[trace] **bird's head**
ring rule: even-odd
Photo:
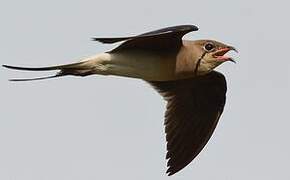
[[[195,47],[196,48],[198,48],[197,52],[200,52],[194,57],[197,58],[196,63],[197,61],[195,70],[201,74],[209,72],[221,64],[228,61],[235,62],[231,57],[224,55],[231,50],[238,52],[237,51],[233,46],[230,46],[217,41],[211,40],[196,40],[198,41],[194,41]]]

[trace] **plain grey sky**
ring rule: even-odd
[[[24,1],[2,0],[0,6],[0,64],[42,66],[75,62],[84,57],[108,50],[115,46],[101,44],[90,41],[91,37],[131,35],[168,26],[184,24],[195,24],[201,29],[186,36],[185,39],[215,39],[236,46],[240,53],[236,55],[237,64],[226,63],[217,69],[226,75],[228,83],[227,103],[223,114],[216,130],[206,147],[191,164],[170,179],[229,179],[242,180],[246,179],[281,180],[290,179],[289,104],[290,80],[289,46],[290,42],[289,2],[281,0],[271,1],[254,1],[250,0],[236,1],[158,1],[154,0],[134,1],[125,0],[119,1],[108,0],[104,1],[60,1],[56,0],[44,1],[28,0]],[[1,91],[0,96],[0,180],[69,180],[102,179],[169,179],[166,175],[165,144],[163,117],[165,103],[160,96],[145,83],[140,80],[116,77],[93,76],[85,78],[66,77],[60,79],[20,83],[7,82],[10,77],[29,77],[43,74],[39,73],[10,71],[1,67],[0,72]]]

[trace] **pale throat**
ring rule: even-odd
[[[206,74],[212,71],[218,66],[221,64],[222,64],[222,62],[212,61],[206,61],[203,59],[202,59],[199,65],[198,70],[198,74]]]

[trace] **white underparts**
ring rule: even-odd
[[[172,80],[174,77],[174,63],[169,60],[156,55],[144,52],[137,52],[110,54],[112,53],[101,53],[83,60],[84,64],[83,65],[91,69],[92,74],[111,75],[123,76],[127,77],[138,78],[146,80],[157,81],[161,81]]]
[[[113,75],[120,76],[136,78],[142,79],[150,81],[168,81],[173,80],[182,79],[194,76],[194,72],[195,66],[191,68],[189,67],[182,68],[181,67],[182,71],[177,71],[176,68],[177,68],[176,63],[177,63],[176,58],[174,55],[157,54],[153,52],[143,51],[125,51],[127,52],[109,53],[101,53],[83,60],[82,67],[81,68],[86,70],[90,74]],[[200,75],[205,74],[213,70],[217,65],[217,64],[206,62],[202,59],[198,68],[197,74]]]

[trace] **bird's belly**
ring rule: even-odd
[[[106,70],[108,74],[129,77],[138,78],[150,81],[165,81],[172,80],[176,79],[175,72],[175,58],[171,58],[167,56],[163,55],[146,52],[140,51],[133,51],[135,52],[112,53],[110,60],[106,65]]]

